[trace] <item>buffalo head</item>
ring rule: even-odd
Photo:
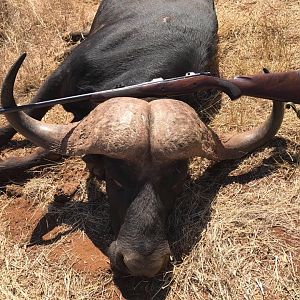
[[[110,245],[109,252],[112,265],[119,270],[134,275],[151,277],[158,273],[169,260],[170,250],[166,235],[166,224],[167,218],[187,174],[187,163],[189,158],[199,156],[214,160],[234,159],[239,158],[263,144],[277,133],[283,118],[283,104],[274,102],[272,112],[268,120],[260,126],[247,132],[225,137],[219,135],[205,125],[191,107],[181,101],[169,99],[161,99],[150,102],[134,98],[113,98],[99,105],[86,117],[82,121],[66,125],[49,125],[36,120],[23,113],[11,113],[6,115],[7,119],[14,128],[32,142],[53,152],[71,156],[76,155],[83,156],[90,170],[98,177],[105,180],[107,184],[107,191],[111,206],[113,226],[116,232],[116,240]],[[4,81],[1,98],[3,107],[16,106],[13,94],[14,81],[22,62],[20,59],[12,68]]]

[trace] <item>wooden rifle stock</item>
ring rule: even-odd
[[[291,71],[289,72],[260,74],[252,76],[240,76],[236,77],[232,80],[228,80],[241,90],[241,95],[267,99],[274,100],[282,102],[286,102],[290,101],[295,103],[300,104],[300,71]]]

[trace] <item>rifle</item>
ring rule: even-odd
[[[238,76],[233,79],[227,80],[213,76],[209,73],[187,73],[185,76],[167,79],[158,78],[151,81],[129,86],[102,91],[50,100],[34,103],[27,104],[9,108],[0,108],[0,114],[9,113],[31,109],[53,106],[57,104],[63,104],[84,101],[92,101],[99,103],[114,97],[134,97],[138,98],[157,97],[172,97],[182,95],[190,94],[209,89],[216,89],[226,93],[233,101],[243,96],[248,96],[284,102],[290,101],[294,103],[289,103],[289,107],[293,107],[300,119],[300,110],[296,109],[295,103],[300,104],[300,71],[294,71],[274,73],[270,73],[264,68],[264,73],[251,76]],[[20,68],[26,56],[24,52],[12,67],[8,74],[15,70]],[[3,84],[2,93],[4,89]]]

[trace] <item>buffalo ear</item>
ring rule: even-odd
[[[81,42],[85,39],[86,39],[89,33],[88,31],[73,31],[75,32],[70,32],[64,35],[63,35],[62,39],[66,42],[68,43],[75,44],[79,42]]]
[[[86,167],[92,175],[96,176],[98,180],[105,180],[105,172],[104,168],[103,157],[102,155],[93,154],[89,154],[82,157],[83,161],[86,163]]]

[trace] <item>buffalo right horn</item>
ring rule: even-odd
[[[280,128],[284,116],[285,104],[281,102],[273,101],[272,111],[268,119],[264,123],[257,127],[251,130],[242,133],[234,134],[228,137],[220,135],[220,140],[221,144],[217,152],[218,159],[222,160],[229,159],[235,159],[240,158],[246,154],[253,151],[258,148],[265,144],[274,137]]]
[[[190,106],[183,102],[167,99],[162,99],[151,102],[152,113],[152,134],[154,137],[151,142],[152,150],[156,158],[162,161],[168,161],[192,158],[198,156],[214,160],[238,159],[268,142],[278,131],[282,123],[284,115],[284,103],[274,101],[272,111],[268,119],[261,125],[251,130],[241,133],[233,134],[229,136],[225,135],[219,135],[203,123],[195,111]]]

